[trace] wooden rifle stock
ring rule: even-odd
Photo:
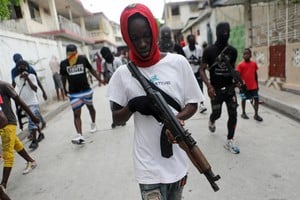
[[[169,129],[181,148],[184,150],[193,164],[198,170],[199,172],[204,174],[215,192],[219,190],[218,186],[215,182],[219,180],[220,176],[213,173],[210,165],[204,155],[196,144],[196,141],[192,138],[190,133],[181,126],[181,125],[163,97],[160,92],[154,90],[137,68],[131,63],[132,62],[128,63],[128,67],[133,76],[140,82],[149,97],[151,97],[155,105],[160,113],[161,119],[165,126]]]

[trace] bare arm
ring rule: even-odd
[[[207,88],[207,92],[210,98],[214,98],[216,95],[214,87],[212,86],[206,74],[207,64],[205,63],[201,63],[200,68],[200,76],[204,83],[206,84]]]
[[[111,101],[111,105],[113,120],[116,124],[121,124],[128,121],[132,115],[133,113],[129,110],[128,106],[123,107],[116,103]]]
[[[186,120],[193,116],[197,110],[198,106],[198,104],[196,103],[190,103],[186,105],[181,112],[178,113],[176,117],[181,120]]]
[[[101,83],[102,82],[101,77],[102,76],[98,76],[97,72],[92,68],[89,69],[89,70],[92,75]]]
[[[21,106],[24,111],[29,115],[33,122],[38,123],[40,122],[39,118],[38,118],[34,115],[30,109],[21,98],[18,95],[13,98],[16,103]]]
[[[67,96],[68,92],[66,88],[66,81],[67,81],[65,76],[62,75],[61,77],[63,86],[63,89],[66,96]]]
[[[40,81],[39,80],[39,79],[36,74],[37,82],[37,83],[42,92],[44,100],[47,100],[47,95]]]

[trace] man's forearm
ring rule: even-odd
[[[205,84],[207,87],[207,88],[212,87],[212,86],[209,81],[205,71],[206,71],[206,67],[202,65],[201,66],[199,72],[200,72],[200,76],[202,80]]]
[[[188,104],[184,107],[180,113],[178,113],[176,117],[181,120],[186,120],[193,116],[197,110],[198,106],[197,103],[190,103]]]

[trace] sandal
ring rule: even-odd
[[[255,115],[254,118],[255,120],[260,122],[264,120],[258,115]]]

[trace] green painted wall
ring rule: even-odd
[[[243,51],[245,47],[245,25],[239,25],[241,26],[231,27],[230,35],[229,44],[233,46],[237,49],[238,53],[238,55],[236,63],[237,64],[243,60]]]

